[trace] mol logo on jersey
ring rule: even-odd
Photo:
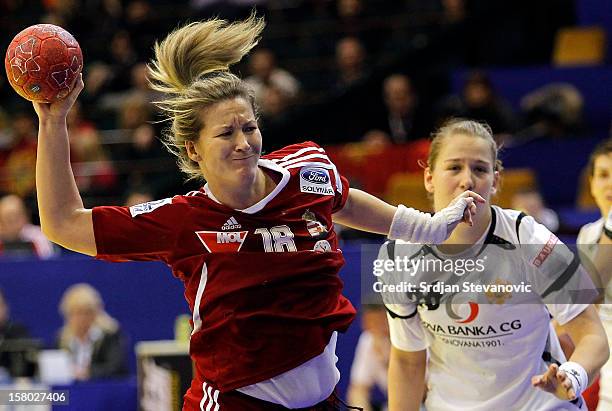
[[[300,172],[300,192],[322,195],[334,195],[334,191],[331,184],[331,179],[327,170],[322,168],[312,167],[304,167]]]
[[[248,233],[248,231],[231,232],[198,231],[197,231],[195,233],[206,249],[210,252],[239,252]]]

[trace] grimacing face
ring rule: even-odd
[[[252,106],[248,101],[241,97],[237,97],[232,99],[224,100],[213,105],[204,110],[201,115],[204,126],[200,131],[198,140],[194,142],[187,142],[186,147],[189,157],[198,163],[205,179],[214,187],[233,187],[254,182],[257,171],[257,164],[260,157],[262,146],[262,138]]]
[[[593,170],[593,175],[590,180],[590,185],[591,193],[595,200],[598,207],[605,218],[612,207],[612,153],[599,155],[595,158]]]
[[[460,194],[467,190],[474,191],[483,197],[489,205],[490,198],[496,191],[499,178],[499,173],[495,171],[490,142],[482,138],[463,134],[455,134],[444,137],[436,160],[432,167],[426,167],[424,177],[426,190],[433,195],[434,203],[434,209],[437,211],[448,206],[451,201]],[[478,212],[485,209],[485,207],[478,207]]]

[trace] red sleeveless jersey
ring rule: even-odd
[[[262,157],[258,165],[277,174],[281,178],[272,194],[247,209],[238,211],[217,202],[206,188],[180,196],[129,207],[97,207],[92,210],[98,258],[110,261],[161,260],[171,267],[174,275],[184,282],[186,299],[193,314],[194,331],[190,343],[190,353],[196,365],[196,378],[211,382],[223,392],[260,382],[292,369],[322,353],[333,332],[346,330],[356,314],[353,306],[341,293],[343,284],[337,274],[344,261],[332,223],[332,213],[341,209],[346,201],[349,189],[347,180],[341,176],[322,148],[311,142],[289,146]]]

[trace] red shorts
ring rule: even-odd
[[[194,380],[191,387],[187,392],[184,397],[183,411],[283,411],[289,409],[280,405],[258,399],[241,393],[237,391],[233,391],[225,393],[221,393],[213,387],[207,383],[199,384]],[[361,408],[347,406],[337,397],[334,392],[329,398],[320,403],[310,407],[297,409],[293,409],[293,411],[330,411],[353,410],[361,410]]]

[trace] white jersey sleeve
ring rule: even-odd
[[[393,293],[383,293],[383,300],[387,310],[387,316],[389,324],[390,338],[392,345],[400,350],[413,352],[422,350],[427,348],[429,343],[418,312],[418,307],[416,303],[409,302],[405,295],[400,295]],[[400,284],[403,277],[406,273],[395,271],[388,271],[381,277],[381,281],[388,284]],[[387,242],[381,248],[378,256],[378,260],[393,260],[395,256],[389,256],[389,250],[395,248],[388,245],[395,242]]]
[[[390,335],[390,339],[393,346],[403,351],[411,352],[424,350],[430,345],[415,305],[415,315],[405,318],[399,314],[392,310],[400,311],[398,306],[388,307],[389,312],[387,314],[389,325]]]
[[[544,226],[538,223],[531,216],[526,216],[519,227],[519,237],[522,245],[524,262],[528,277],[550,312],[561,325],[568,322],[586,309],[597,293],[594,284],[580,263],[580,259],[562,242]]]
[[[581,253],[581,257],[594,258],[598,243],[603,231],[604,223],[603,217],[602,218],[594,222],[586,224],[581,228],[576,241],[578,248]]]

